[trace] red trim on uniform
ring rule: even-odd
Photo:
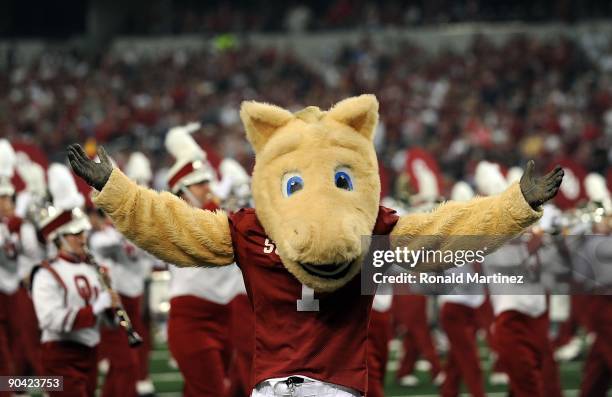
[[[190,162],[181,168],[169,181],[168,185],[169,185],[170,189],[174,189],[174,185],[181,179],[189,174],[194,171],[194,169],[193,162]]]
[[[42,228],[41,233],[45,239],[54,231],[60,227],[68,223],[72,220],[72,211],[65,211],[47,225]]]
[[[62,322],[62,323],[61,329],[64,331],[66,330],[66,324],[69,317],[72,311],[70,308],[66,313]]]
[[[87,305],[79,310],[75,318],[72,328],[72,330],[75,330],[83,328],[89,328],[95,326],[96,322],[96,317],[94,313],[91,305]]]
[[[58,254],[58,258],[62,259],[68,262],[78,264],[83,263],[87,263],[87,257],[83,256],[79,256],[65,252],[66,251],[60,251]]]
[[[68,291],[66,286],[64,282],[55,269],[53,269],[48,263],[44,263],[40,266],[48,270],[64,290],[64,305],[68,304],[67,303],[67,295]]]

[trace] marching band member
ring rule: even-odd
[[[490,285],[491,299],[495,316],[493,327],[493,339],[503,370],[508,374],[511,394],[516,397],[554,397],[561,396],[559,376],[548,335],[549,327],[545,290],[541,284],[525,282],[527,283],[501,287]],[[506,271],[514,271],[524,275],[529,266],[535,267],[539,260],[536,253],[530,252],[525,241],[515,240],[508,243],[486,257],[484,264],[485,270],[490,273],[502,268]],[[505,189],[507,183],[496,164],[483,162],[477,167],[475,179],[481,192],[492,194]],[[546,205],[540,225],[545,228],[554,212],[550,205]],[[508,288],[512,291],[512,295],[508,294]],[[546,255],[553,253],[549,250]]]
[[[90,209],[89,214],[93,229],[89,242],[93,253],[97,260],[108,266],[114,290],[118,292],[122,304],[133,324],[135,330],[141,335],[144,329],[141,310],[146,278],[151,271],[150,256],[132,244],[112,226],[105,214],[98,210]],[[148,352],[145,345],[128,349],[127,336],[123,329],[115,328],[113,329],[103,329],[99,353],[99,358],[108,358],[110,365],[103,389],[103,396],[147,394],[154,393],[154,387],[148,376]],[[148,159],[139,151],[131,155],[126,168],[127,174],[138,183],[148,186],[152,175]]]
[[[150,355],[152,348],[150,314],[150,307],[146,300],[149,283],[151,275],[154,269],[165,266],[163,262],[136,246],[130,243],[126,239],[126,247],[138,261],[144,276],[144,286],[143,301],[141,305],[143,312],[140,317],[131,316],[135,329],[143,338],[144,344],[137,349],[139,356],[138,380],[136,387],[138,395],[142,397],[154,395],[155,391],[154,385],[149,375],[149,367]],[[131,154],[126,167],[126,175],[140,185],[146,186],[150,186],[153,176],[150,161],[142,152],[135,152]]]
[[[171,305],[168,323],[168,343],[171,354],[176,360],[185,381],[183,396],[216,397],[226,394],[225,381],[231,351],[229,334],[231,317],[230,303],[237,294],[236,280],[241,280],[241,275],[236,266],[212,269],[200,268],[181,268],[170,266],[171,279],[170,290]],[[189,134],[199,128],[199,124],[195,123],[182,127],[176,127],[170,130],[166,138],[166,148],[177,159],[167,176],[169,190],[194,206],[213,210],[219,208],[210,185],[215,179],[214,171],[206,160],[206,155]]]
[[[580,389],[580,397],[605,397],[611,387],[612,363],[612,345],[610,338],[612,331],[612,272],[610,268],[610,258],[612,258],[612,206],[611,197],[603,177],[597,174],[589,174],[585,179],[585,185],[589,199],[601,205],[596,217],[593,217],[591,235],[585,236],[584,243],[580,252],[574,252],[573,261],[576,273],[588,277],[584,284],[588,289],[588,304],[586,308],[585,322],[587,329],[595,335],[595,340],[589,351],[583,370],[583,377]]]
[[[49,188],[53,197],[53,206],[48,207],[39,223],[40,232],[46,240],[55,244],[58,254],[56,258],[34,269],[32,277],[32,297],[42,335],[42,358],[43,376],[63,376],[63,392],[51,392],[50,396],[62,396],[77,397],[94,396],[97,380],[97,365],[96,348],[100,339],[98,326],[100,318],[106,310],[119,305],[119,298],[115,293],[104,290],[95,268],[89,261],[86,234],[91,226],[81,207],[84,203],[84,198],[78,192],[70,171],[64,165],[52,164],[48,172]]]
[[[240,274],[236,272],[236,296],[231,302],[231,345],[233,352],[229,370],[230,388],[227,397],[246,397],[251,394],[250,385],[251,364],[253,358],[255,329],[253,312],[249,302],[244,282]],[[238,162],[230,158],[226,158],[219,164],[219,171],[222,178],[220,182],[211,186],[216,196],[222,200],[221,207],[228,212],[232,212],[246,206],[250,206],[251,195],[250,188],[250,177]]]
[[[442,367],[432,337],[428,319],[427,308],[429,300],[428,296],[408,291],[405,293],[399,293],[394,296],[392,310],[395,327],[402,336],[403,354],[396,376],[397,382],[404,386],[416,386],[420,380],[413,374],[420,354],[429,362],[431,379],[434,384],[439,384],[443,381]],[[394,208],[400,216],[407,212],[426,210],[433,208],[433,203],[439,196],[439,190],[435,172],[434,173],[417,154],[415,161],[409,162],[411,172],[398,178],[396,189],[396,195],[399,199]],[[411,184],[414,189],[418,184],[418,192],[407,198]],[[408,175],[412,175],[416,181],[411,181]],[[410,209],[406,206],[410,202]]]
[[[19,284],[19,279],[17,261],[17,242],[16,235],[9,225],[9,220],[14,216],[14,200],[15,190],[11,180],[14,174],[15,158],[14,150],[7,140],[3,139],[0,142],[0,376],[14,375],[13,357],[9,346],[15,346],[15,329],[14,324],[19,320],[10,309],[14,303]],[[0,396],[11,395],[0,391]]]
[[[612,280],[609,269],[599,269],[596,281],[600,286],[600,290],[590,291],[593,295],[588,297],[588,304],[586,310],[585,321],[587,329],[594,334],[595,338],[587,356],[583,369],[583,376],[580,388],[580,397],[606,397],[611,387],[612,361],[612,344],[610,340],[612,329],[612,302],[610,291]],[[602,221],[595,225],[593,229],[594,235],[588,236],[582,254],[577,262],[584,261],[584,265],[591,267],[598,264],[601,268],[604,264],[609,267],[612,254],[612,216],[608,214]]]
[[[113,288],[119,295],[122,304],[134,324],[141,324],[140,310],[142,294],[144,289],[144,275],[142,269],[134,255],[135,251],[132,246],[108,221],[105,214],[96,209],[88,210],[92,230],[89,240],[91,251],[97,261],[103,263],[108,267]],[[98,353],[99,358],[105,358],[109,360],[110,367],[105,379],[102,396],[106,397],[119,396],[132,397],[136,395],[136,387],[138,379],[139,361],[139,354],[136,348],[129,348],[126,334],[122,328],[105,328],[101,332],[101,341]],[[139,329],[143,328],[134,326]]]
[[[459,395],[460,385],[462,379],[472,397],[485,397],[484,384],[476,338],[476,334],[479,328],[478,319],[478,309],[484,302],[484,288],[479,284],[475,290],[464,290],[461,285],[452,295],[442,295],[439,300],[440,308],[440,320],[441,326],[448,338],[450,347],[447,360],[444,369],[445,377],[441,389],[441,397],[455,397]],[[456,183],[451,192],[451,199],[455,201],[467,201],[474,197],[473,189],[466,183],[461,181]],[[457,270],[469,273],[475,272],[472,264],[467,264]]]
[[[31,272],[34,267],[46,259],[46,251],[44,245],[39,241],[35,223],[31,216],[32,209],[39,208],[45,199],[46,193],[45,171],[40,165],[30,160],[26,153],[18,152],[16,168],[19,175],[25,183],[25,189],[17,194],[15,213],[19,221],[19,235],[20,249],[18,253],[18,269],[20,281],[20,287],[18,291],[15,306],[19,316],[19,329],[21,360],[16,357],[16,373],[21,375],[36,374],[42,374],[40,359],[40,332],[32,300],[29,292]]]
[[[491,353],[490,355],[492,360],[491,371],[488,381],[492,385],[507,385],[509,381],[508,376],[503,369],[498,356],[491,330],[495,317],[491,301],[490,293],[487,286],[485,286],[485,297],[484,301],[477,309],[477,318],[479,329],[484,330],[486,341]],[[482,164],[493,164],[493,167],[497,169],[495,176],[499,175],[499,165],[483,161],[477,167],[474,177],[474,183],[478,194],[485,196],[495,194],[496,189],[495,185],[491,186],[487,182],[489,177],[486,172],[482,173]],[[482,263],[477,262],[473,264],[475,272],[483,273]],[[516,178],[516,172],[511,169],[508,173],[512,172],[512,179]],[[517,176],[520,179],[521,174]]]

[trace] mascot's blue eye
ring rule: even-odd
[[[348,169],[346,169],[336,170],[334,180],[335,178],[335,184],[338,188],[346,190],[351,191],[353,190],[353,186],[351,177],[349,172]]]
[[[283,178],[283,183],[282,190],[284,197],[288,197],[304,188],[304,182],[302,177],[297,173],[287,173]]]
[[[287,185],[287,195],[289,196],[303,188],[303,181],[301,177],[299,176],[293,176],[288,180]]]

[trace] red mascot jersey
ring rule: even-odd
[[[360,277],[356,276],[342,288],[331,293],[320,294],[301,284],[283,265],[275,250],[274,242],[267,237],[256,216],[254,209],[243,209],[229,216],[235,259],[242,271],[248,295],[255,314],[255,349],[251,382],[253,386],[267,379],[299,375],[351,388],[365,394],[367,381],[366,358],[366,346],[369,320],[373,297],[361,295]],[[386,235],[390,233],[399,218],[392,209],[380,207],[373,234]]]

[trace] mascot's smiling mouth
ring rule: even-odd
[[[350,261],[345,263],[337,264],[331,264],[315,265],[311,264],[301,263],[300,264],[305,271],[311,275],[323,278],[334,279],[339,279],[343,277],[348,273],[351,268],[351,265],[356,261]]]

